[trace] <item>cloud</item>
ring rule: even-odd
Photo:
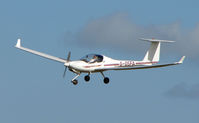
[[[88,44],[96,46],[107,46],[112,47],[110,46],[116,47],[123,48],[127,47],[130,48],[128,44],[131,43],[136,43],[132,40],[134,40],[134,36],[136,36],[137,32],[137,26],[132,23],[129,18],[127,14],[123,13],[119,13],[113,15],[107,16],[94,20],[91,21],[79,32],[78,37],[78,41]]]
[[[198,51],[199,53],[199,23],[194,29],[190,30],[181,29],[180,22],[175,22],[170,24],[160,25],[152,25],[144,26],[134,23],[127,13],[116,13],[114,14],[95,19],[90,21],[81,29],[77,35],[77,39],[78,43],[84,44],[98,48],[100,46],[106,47],[109,48],[118,48],[122,50],[134,51],[139,50],[143,50],[143,45],[137,39],[144,37],[145,38],[150,38],[154,37],[160,39],[175,40],[177,41],[173,48],[172,48],[168,50],[174,51],[180,54],[181,55],[187,55],[192,57],[193,58],[198,58],[199,56]]]
[[[177,98],[194,99],[199,99],[199,84],[189,85],[188,85],[184,83],[180,83],[178,84],[172,88],[167,92],[166,93],[166,94],[168,97]]]

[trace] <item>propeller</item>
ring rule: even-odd
[[[70,60],[71,52],[69,52],[67,57],[66,62],[67,64]],[[65,65],[64,74],[63,72],[63,77],[65,77],[67,68],[69,67]]]
[[[64,70],[63,77],[64,78],[66,73],[67,67],[67,65]]]

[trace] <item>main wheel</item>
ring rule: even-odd
[[[107,77],[104,78],[104,83],[107,84],[109,83],[109,78]]]
[[[87,74],[84,78],[87,83],[90,79],[90,76],[88,75]]]
[[[75,85],[79,84],[78,83],[78,79],[77,81],[76,79],[71,82]]]

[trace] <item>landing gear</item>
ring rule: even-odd
[[[78,80],[74,79],[76,80],[70,81],[75,85],[79,84],[78,83]]]
[[[80,75],[82,73],[78,72],[80,73],[76,73],[77,75],[70,81],[75,85],[79,84],[78,83],[78,80],[77,79]],[[105,84],[108,84],[109,82],[109,78],[104,76],[103,72],[100,72],[104,79],[105,80],[103,80]],[[90,73],[87,73],[89,74],[85,76],[84,79],[87,83],[90,79]]]
[[[107,84],[109,83],[109,78],[104,76],[103,72],[101,72],[101,73],[104,78],[104,83]]]
[[[80,75],[80,73],[78,74],[73,78],[71,82],[75,85],[79,84],[78,83],[78,80],[75,78],[78,78]]]
[[[90,79],[90,76],[88,75],[87,74],[84,78],[87,83]]]
[[[107,77],[104,78],[104,83],[107,84],[109,83],[109,78]]]

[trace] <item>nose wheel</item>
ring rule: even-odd
[[[78,80],[77,79],[80,75],[80,73],[78,74],[73,78],[71,82],[75,85],[79,84],[78,83]]]
[[[75,85],[79,84],[78,83],[78,80],[74,79],[76,80],[70,81]]]

